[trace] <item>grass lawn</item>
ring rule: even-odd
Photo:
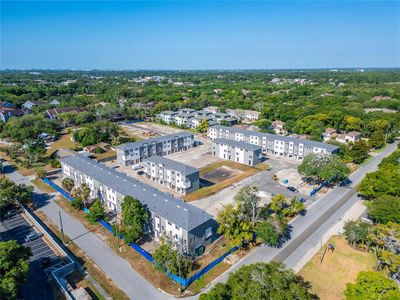
[[[326,252],[323,262],[320,264],[321,252],[318,252],[306,265],[299,273],[305,280],[310,281],[313,287],[312,291],[318,295],[322,300],[330,300],[343,299],[343,294],[347,283],[354,282],[359,272],[372,270],[375,266],[376,260],[375,256],[371,253],[364,252],[356,250],[350,247],[344,237],[335,236],[328,242],[335,242],[336,248],[333,253],[329,251]]]
[[[61,148],[72,149],[77,148],[75,147],[80,146],[79,143],[75,143],[71,141],[71,138],[72,134],[68,133],[69,134],[65,134],[61,135],[59,139],[51,144],[49,149],[47,149],[46,154],[46,156],[51,156],[53,153]]]
[[[109,151],[99,154],[94,154],[95,158],[99,160],[108,158],[112,157],[116,157],[116,152],[112,150],[109,150]]]
[[[49,184],[44,183],[42,179],[34,179],[36,180],[32,180],[32,182],[41,192],[46,193],[53,193],[56,191],[53,188],[48,185]]]
[[[231,177],[226,180],[222,181],[211,186],[202,188],[184,197],[186,202],[197,200],[214,194],[230,186],[235,183],[239,182],[253,175],[258,172],[263,170],[267,170],[269,167],[265,162],[254,167],[236,163],[232,161],[226,160],[222,160],[208,165],[200,169],[200,177],[205,174],[224,166],[237,170],[240,170],[241,172]]]

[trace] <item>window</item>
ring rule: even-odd
[[[168,221],[168,225],[172,226],[170,225],[172,225],[170,221]]]
[[[205,233],[205,237],[206,239],[210,237],[212,234],[212,227],[208,227],[210,228],[206,228]]]
[[[176,224],[175,226],[175,229],[178,230],[179,230],[179,228]]]

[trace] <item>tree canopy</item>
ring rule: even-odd
[[[380,272],[368,271],[370,272],[360,272],[358,275],[355,283],[348,283],[346,287],[345,294],[346,300],[362,300],[366,299],[377,300],[379,299],[384,300],[389,300],[400,299],[400,292],[399,288],[394,281],[384,275]]]
[[[200,300],[210,300],[221,299],[225,300],[234,299],[253,300],[276,299],[318,299],[317,296],[311,293],[311,285],[301,277],[297,275],[292,271],[286,269],[282,263],[277,263],[273,262],[268,264],[262,263],[258,263],[244,266],[235,272],[230,274],[226,284],[219,283],[208,293],[204,293],[200,296]]]
[[[0,299],[17,299],[18,289],[23,284],[27,277],[29,272],[29,258],[32,254],[30,248],[25,246],[21,245],[14,240],[12,240],[5,242],[0,242]]]
[[[143,231],[144,225],[148,219],[148,213],[145,207],[136,199],[131,196],[124,196],[122,204],[122,221],[121,223],[122,227],[122,231],[124,235],[124,239],[127,243],[136,242],[141,236]]]

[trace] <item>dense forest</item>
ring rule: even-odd
[[[52,107],[49,103],[56,98],[62,107],[78,106],[87,108],[85,112],[73,116],[69,115],[60,118],[61,125],[92,123],[94,119],[112,121],[115,116],[126,118],[137,118],[150,117],[163,110],[187,107],[201,109],[207,106],[218,106],[223,111],[228,108],[250,109],[260,111],[262,119],[257,122],[261,129],[276,119],[286,122],[285,126],[289,133],[306,134],[315,140],[320,140],[325,128],[330,127],[344,131],[360,131],[363,137],[368,139],[372,134],[389,136],[396,135],[400,127],[400,72],[397,68],[384,70],[356,70],[236,71],[74,71],[2,71],[0,81],[0,101],[12,102],[20,108],[26,100],[37,101],[41,104],[34,107],[32,113],[42,116],[45,110]],[[12,137],[6,132],[13,131],[8,126],[0,123],[1,137]],[[29,122],[40,122],[37,119],[30,117]]]

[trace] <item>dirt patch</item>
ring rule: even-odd
[[[227,166],[222,166],[212,171],[202,175],[202,179],[203,178],[214,183],[218,183],[228,179],[240,173],[241,171],[233,169]]]

